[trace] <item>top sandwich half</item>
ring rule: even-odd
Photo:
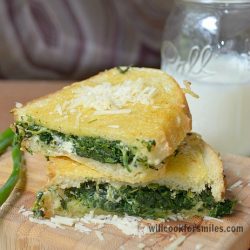
[[[155,69],[130,67],[130,68],[121,67],[109,70],[83,81],[72,84],[55,93],[33,101],[23,107],[14,109],[16,131],[24,136],[23,147],[29,151],[38,152],[48,156],[66,156],[83,164],[87,159],[97,163],[102,163],[104,167],[123,167],[130,171],[143,167],[159,168],[167,157],[172,154],[191,129],[191,117],[184,93],[174,79],[160,70]]]

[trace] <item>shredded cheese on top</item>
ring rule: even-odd
[[[117,110],[110,110],[96,111],[92,114],[97,115],[110,115],[123,114],[127,114],[131,112],[131,110],[129,109],[119,109]]]
[[[115,128],[118,129],[119,127],[119,125],[110,125],[107,127],[111,128]]]
[[[57,104],[55,108],[55,111],[60,115],[64,114],[63,113],[62,108],[60,104]]]
[[[126,104],[131,103],[138,103],[146,105],[154,104],[152,98],[156,92],[156,88],[152,86],[147,86],[140,78],[135,81],[126,80],[120,84],[114,85],[108,82],[104,82],[103,84],[99,84],[95,86],[82,86],[75,90],[73,92],[75,96],[71,101],[70,108],[72,109],[79,106],[83,106],[87,108],[91,108],[100,111],[111,110],[115,110],[123,108]]]

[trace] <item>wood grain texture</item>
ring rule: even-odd
[[[41,81],[35,80],[1,80],[0,83],[0,131],[1,131],[8,127],[13,120],[13,116],[9,111],[14,108],[16,102],[25,103],[34,99],[48,94],[56,91],[60,89],[66,85],[69,81],[45,81],[39,80]]]
[[[46,182],[46,161],[43,157],[35,156],[25,155],[26,163],[26,175],[23,174],[22,180],[7,202],[0,210],[0,249],[6,250],[19,249],[72,249],[108,249],[118,249],[122,246],[126,249],[139,249],[140,243],[145,245],[144,249],[163,249],[169,245],[174,237],[177,238],[182,235],[186,236],[185,240],[177,249],[194,249],[198,244],[202,244],[202,249],[235,249],[239,250],[248,249],[250,243],[250,158],[229,155],[224,157],[224,164],[225,172],[229,186],[239,180],[242,180],[242,187],[238,187],[229,192],[229,196],[235,197],[241,202],[237,205],[234,215],[223,218],[223,222],[217,221],[204,221],[199,218],[194,218],[188,221],[166,222],[165,225],[174,225],[185,224],[189,225],[220,226],[224,229],[228,226],[243,226],[243,233],[221,232],[214,233],[208,232],[192,232],[160,233],[148,234],[141,238],[126,236],[119,230],[112,226],[106,226],[99,231],[103,231],[104,241],[99,240],[93,231],[88,235],[83,233],[77,232],[72,228],[62,229],[54,229],[47,226],[31,223],[28,218],[18,213],[19,208],[23,205],[27,208],[31,207],[34,200],[35,192],[41,188]],[[0,184],[3,184],[11,171],[11,163],[10,152],[6,152],[0,159]]]

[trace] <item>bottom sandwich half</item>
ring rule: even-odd
[[[130,215],[153,219],[162,218],[167,218],[171,215],[178,214],[188,217],[196,215],[205,216],[220,217],[232,213],[235,202],[224,198],[225,188],[222,163],[217,154],[196,134],[189,134],[179,147],[174,154],[167,159],[165,166],[158,170],[148,168],[140,175],[131,177],[114,174],[106,174],[97,171],[88,166],[75,162],[67,158],[50,158],[48,166],[49,181],[45,188],[37,193],[36,200],[33,209],[35,215],[39,217],[50,217],[56,215],[60,215],[70,217],[79,217],[91,211],[97,214],[105,214]]]

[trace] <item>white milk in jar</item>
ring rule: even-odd
[[[172,9],[167,19],[162,38],[161,62],[161,66],[163,70],[170,73],[181,85],[184,79],[192,83],[191,89],[200,96],[199,100],[187,95],[188,100],[193,118],[193,131],[200,133],[204,139],[216,149],[222,153],[230,153],[250,156],[250,0],[174,0]]]
[[[192,91],[199,95],[199,98],[197,99],[187,94],[186,96],[189,104],[193,120],[193,131],[200,133],[205,140],[216,149],[223,153],[230,153],[246,155],[250,155],[250,70],[245,70],[249,65],[248,56],[243,54],[239,55],[234,53],[227,55],[213,56],[206,65],[205,69],[201,70],[202,66],[200,60],[197,61],[192,70],[185,74],[185,67],[188,65],[182,64],[181,66],[168,64],[165,68],[163,63],[161,68],[173,76],[183,86],[183,80],[188,80],[192,83],[191,87]],[[175,72],[177,67],[180,72]]]

